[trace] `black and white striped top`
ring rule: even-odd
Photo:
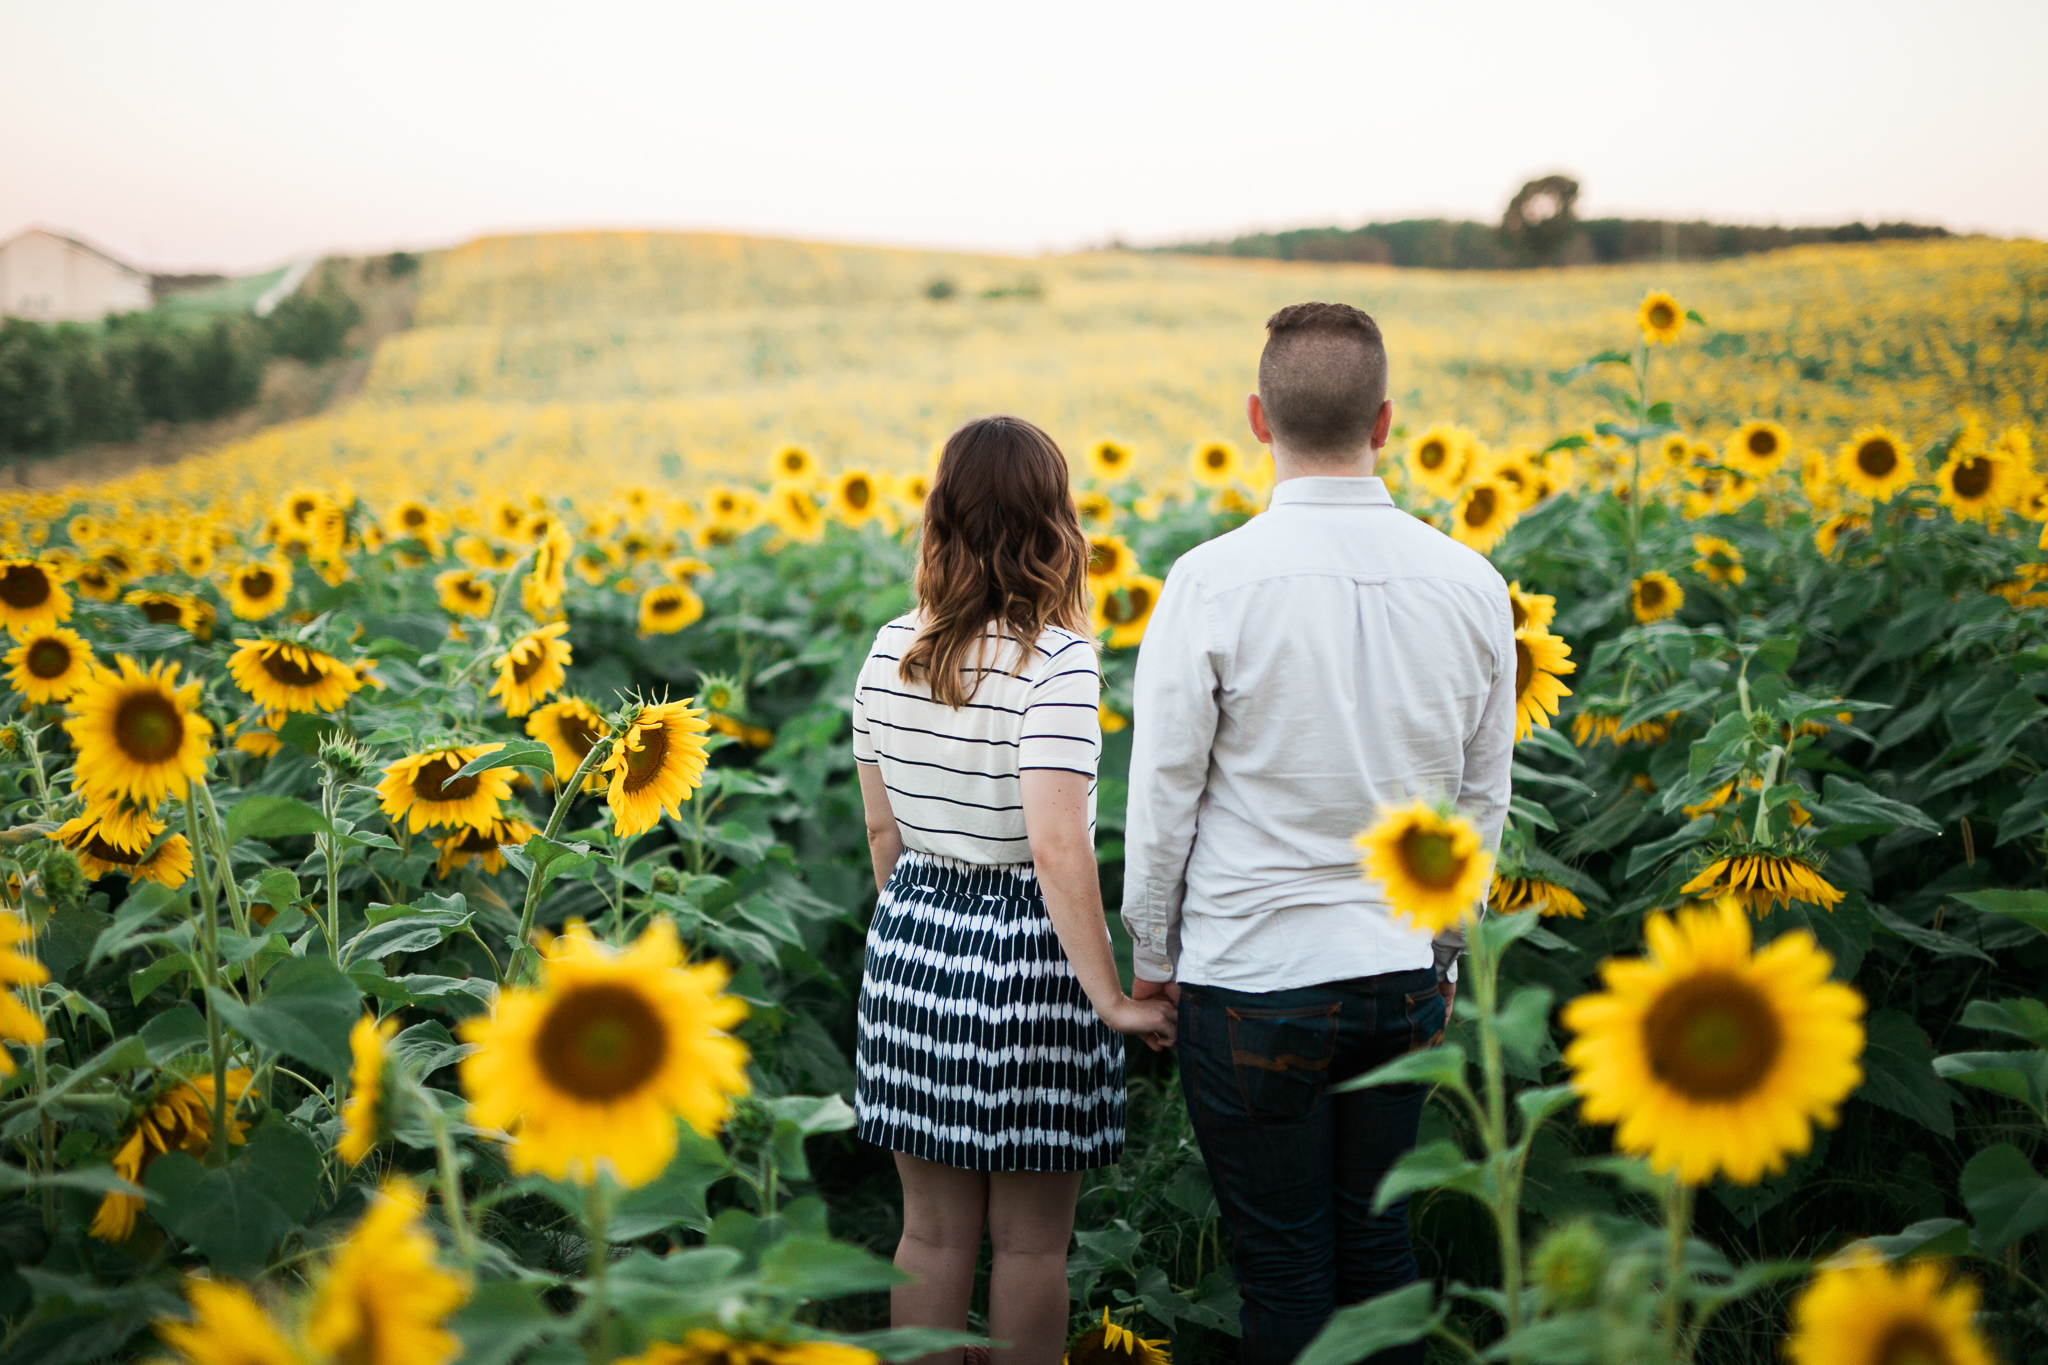
[[[1030,769],[1062,769],[1089,777],[1089,820],[1092,833],[1100,739],[1100,668],[1093,640],[1055,627],[1044,631],[1016,676],[1009,676],[1020,646],[1013,638],[991,632],[980,667],[981,683],[965,707],[955,710],[933,700],[924,682],[907,682],[898,675],[899,659],[915,637],[919,620],[913,613],[883,626],[857,680],[853,710],[853,752],[857,761],[879,766],[906,848],[975,865],[1029,863],[1019,772]]]

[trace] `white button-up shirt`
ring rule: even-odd
[[[1147,628],[1136,672],[1123,920],[1134,940],[1137,976],[1254,991],[1272,991],[1432,965],[1431,935],[1392,918],[1381,884],[1361,877],[1355,839],[1384,806],[1416,798],[1453,801],[1495,851],[1507,812],[1515,725],[1517,663],[1507,585],[1486,558],[1395,507],[1381,479],[1312,477],[1278,483],[1267,513],[1187,553],[1173,566]]]

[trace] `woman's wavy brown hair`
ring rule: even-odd
[[[1087,545],[1071,498],[1067,460],[1051,437],[1036,425],[1013,416],[997,415],[969,421],[948,438],[927,497],[915,587],[922,618],[919,633],[898,662],[901,679],[926,682],[933,698],[957,710],[973,696],[985,671],[982,646],[992,624],[1022,643],[1013,676],[1044,629],[1051,626],[1086,633]]]

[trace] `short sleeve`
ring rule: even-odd
[[[1054,649],[1030,690],[1021,729],[1018,770],[1055,769],[1076,772],[1091,778],[1096,777],[1100,746],[1100,668],[1092,641],[1076,638]]]
[[[857,680],[852,702],[852,752],[856,762],[875,766],[879,761],[874,745],[866,711],[865,696],[868,674],[873,665],[872,659],[864,666]]]

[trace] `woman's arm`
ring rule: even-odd
[[[878,766],[870,763],[857,763],[863,803],[865,823],[876,887],[879,894],[886,885],[904,849],[901,833],[888,800],[888,793]]]
[[[1176,1018],[1173,1008],[1164,1000],[1137,1001],[1126,994],[1118,974],[1104,918],[1096,859],[1087,821],[1088,778],[1084,774],[1056,769],[1030,769],[1020,773],[1026,828],[1040,886],[1055,931],[1078,980],[1101,1019],[1117,1032],[1142,1035],[1155,1051],[1174,1043]]]

